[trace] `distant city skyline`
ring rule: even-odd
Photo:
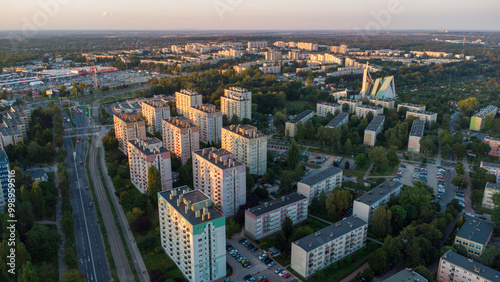
[[[68,0],[27,0],[23,1],[4,1],[0,4],[1,10],[6,12],[0,19],[0,30],[178,30],[358,30],[367,32],[393,30],[497,30],[500,25],[500,1],[492,0],[481,0],[474,2],[450,0],[432,1],[386,0],[356,1],[322,0],[303,1],[293,0],[256,0],[252,1],[234,0],[193,0],[185,2],[161,1],[150,1],[110,0],[104,1],[90,0],[86,1]]]

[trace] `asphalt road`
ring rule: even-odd
[[[66,162],[68,169],[68,173],[70,184],[70,197],[73,210],[73,214],[75,234],[75,241],[77,253],[79,271],[86,275],[88,281],[112,281],[108,263],[106,256],[103,240],[97,219],[90,192],[85,189],[88,185],[87,176],[84,165],[87,153],[88,138],[76,144],[76,150],[73,149],[71,137],[66,135],[64,149],[69,153]],[[77,114],[74,110],[73,115],[77,127],[84,127],[86,123],[85,114]],[[81,129],[80,133],[85,134],[88,129]]]

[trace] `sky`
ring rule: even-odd
[[[0,18],[0,30],[223,30],[351,30],[374,31],[418,29],[423,30],[500,30],[500,0],[316,0],[147,0],[17,0],[13,1],[1,0],[0,7],[2,14]]]

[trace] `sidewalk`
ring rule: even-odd
[[[63,275],[67,272],[68,268],[63,259],[64,259],[65,249],[64,247],[65,243],[65,236],[64,232],[62,232],[61,222],[62,216],[62,197],[61,192],[58,188],[58,195],[56,205],[56,220],[57,230],[58,232],[61,236],[61,242],[59,246],[58,253],[58,263],[59,275],[59,279],[61,279]],[[53,170],[55,173],[55,177],[54,179],[56,187],[58,187],[59,189],[58,184],[59,180],[58,178],[56,166],[54,166]],[[53,224],[53,222],[49,223]]]
[[[368,269],[369,265],[367,261],[366,263],[365,263],[353,272],[347,276],[343,279],[342,278],[341,282],[347,282],[355,278],[355,277],[358,273],[364,271],[367,267]]]

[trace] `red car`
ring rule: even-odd
[[[283,277],[284,279],[285,277],[285,279],[290,277],[291,275],[288,273],[286,273]]]

